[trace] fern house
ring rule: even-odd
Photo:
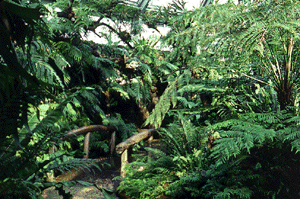
[[[298,0],[260,0],[254,1],[192,0],[81,0],[30,0],[22,1],[0,0],[0,189],[0,198],[42,198],[49,199],[56,198],[55,193],[66,198],[99,198],[135,198],[139,199],[156,198],[174,199],[179,198],[197,199],[202,198],[295,199],[300,197],[300,29],[300,4]]]

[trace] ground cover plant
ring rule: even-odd
[[[271,1],[245,2],[237,5],[233,3],[209,5],[191,12],[184,12],[170,21],[172,29],[167,36],[163,39],[172,49],[166,58],[175,69],[165,78],[168,85],[146,122],[158,127],[163,126],[161,133],[166,147],[164,151],[152,151],[158,158],[150,163],[144,161],[132,163],[128,168],[128,173],[118,190],[136,198],[155,198],[159,197],[180,198],[184,197],[193,198],[298,198],[299,188],[298,170],[299,156],[298,76],[299,6],[298,1]],[[135,169],[140,164],[146,169],[141,172]]]

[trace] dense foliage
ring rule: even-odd
[[[0,137],[0,169],[4,171],[0,175],[0,197],[5,198],[38,198],[46,187],[55,186],[64,197],[71,197],[63,188],[77,183],[92,185],[81,181],[63,182],[49,182],[48,176],[53,171],[60,172],[80,167],[89,168],[90,163],[101,170],[100,163],[92,159],[82,159],[83,137],[65,138],[65,132],[83,126],[98,124],[115,127],[117,134],[117,142],[124,140],[143,127],[160,127],[160,142],[158,148],[146,148],[152,159],[142,158],[128,165],[127,173],[118,189],[119,193],[136,198],[297,198],[300,191],[299,166],[300,135],[299,130],[299,100],[298,83],[299,25],[300,7],[298,1],[271,0],[239,3],[213,4],[204,0],[201,8],[188,12],[183,1],[175,1],[166,8],[149,8],[149,0],[133,4],[117,0],[83,1],[65,0],[42,4],[37,1],[20,1],[0,0],[0,125],[2,131]],[[102,154],[91,154],[96,157],[100,155],[108,155],[110,132],[93,133],[91,148],[102,148]],[[171,29],[166,36],[145,39],[141,37],[144,25],[158,32],[161,25]],[[105,44],[100,44],[84,39],[91,33],[102,39]]]
[[[141,26],[138,22],[140,13],[148,5],[133,6],[117,0],[107,1],[60,1],[42,4],[38,1],[6,1],[0,0],[0,71],[0,116],[1,135],[0,140],[0,162],[2,172],[0,179],[0,198],[38,198],[44,189],[51,186],[56,186],[62,196],[69,197],[69,193],[64,190],[64,186],[71,186],[77,183],[89,184],[78,181],[74,182],[48,182],[48,177],[53,171],[61,172],[75,168],[88,168],[92,165],[100,169],[98,161],[91,159],[82,159],[82,154],[83,137],[78,136],[75,141],[65,137],[64,133],[75,128],[92,124],[100,124],[114,127],[118,131],[117,140],[119,142],[134,134],[143,122],[144,114],[148,114],[145,107],[151,103],[150,90],[152,80],[150,67],[132,54],[132,41],[129,33],[120,28],[125,24]],[[107,155],[110,135],[107,131],[94,135],[91,147],[103,148],[103,155]],[[84,39],[89,32],[94,32],[98,26],[108,26],[109,30],[95,33],[108,43],[100,45]],[[113,43],[112,38],[112,33],[116,34],[120,41]],[[132,114],[139,111],[141,114]]]
[[[162,39],[173,49],[167,54],[166,59],[173,68],[165,77],[168,85],[146,122],[158,127],[163,126],[161,133],[166,147],[164,151],[151,151],[157,156],[155,161],[134,163],[128,167],[128,174],[118,189],[135,198],[155,198],[161,196],[175,198],[298,198],[299,188],[298,170],[299,160],[299,103],[298,93],[299,13],[300,9],[298,1],[281,1],[272,0],[268,1],[245,2],[237,5],[232,3],[211,5],[189,12],[184,12],[168,21],[172,28],[168,35]],[[141,172],[135,169],[140,164],[146,169]],[[169,70],[164,66],[160,66],[161,69]]]

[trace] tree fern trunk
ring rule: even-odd
[[[293,85],[289,86],[289,88],[280,88],[276,89],[278,95],[278,99],[281,109],[282,110],[286,108],[286,106],[292,106],[293,104]]]

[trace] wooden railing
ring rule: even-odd
[[[111,136],[111,141],[113,141],[114,143],[111,143],[111,145],[115,146],[115,133],[116,129],[115,127],[102,125],[90,125],[88,126],[81,127],[77,129],[75,129],[70,131],[65,134],[66,137],[73,137],[84,134],[85,138],[84,139],[84,148],[83,150],[84,154],[84,158],[88,158],[89,156],[90,137],[90,133],[96,131],[108,131],[113,132]],[[113,152],[113,151],[111,148],[111,156]]]
[[[128,149],[133,145],[139,142],[148,138],[150,145],[153,139],[153,132],[157,131],[157,129],[149,129],[147,130],[141,131],[141,132],[129,138],[116,146],[116,152],[119,154],[121,154],[121,175],[123,178],[126,174],[125,169],[125,167],[128,163],[128,158],[130,154],[129,155]]]
[[[107,131],[112,132],[111,136],[110,147],[110,153],[112,157],[114,151],[115,149],[116,153],[121,154],[121,167],[120,174],[123,178],[126,174],[125,170],[125,166],[128,164],[129,152],[129,148],[135,144],[139,143],[143,140],[148,139],[148,143],[149,141],[150,145],[153,139],[153,132],[157,131],[157,129],[140,129],[138,134],[135,135],[122,142],[115,147],[116,128],[111,126],[99,125],[91,125],[83,127],[82,127],[70,131],[65,134],[66,137],[74,137],[82,134],[85,136],[84,141],[84,146],[83,150],[84,154],[84,158],[88,158],[89,156],[90,137],[90,133],[96,131]],[[49,152],[54,152],[52,147]],[[54,176],[51,177],[54,178]]]

